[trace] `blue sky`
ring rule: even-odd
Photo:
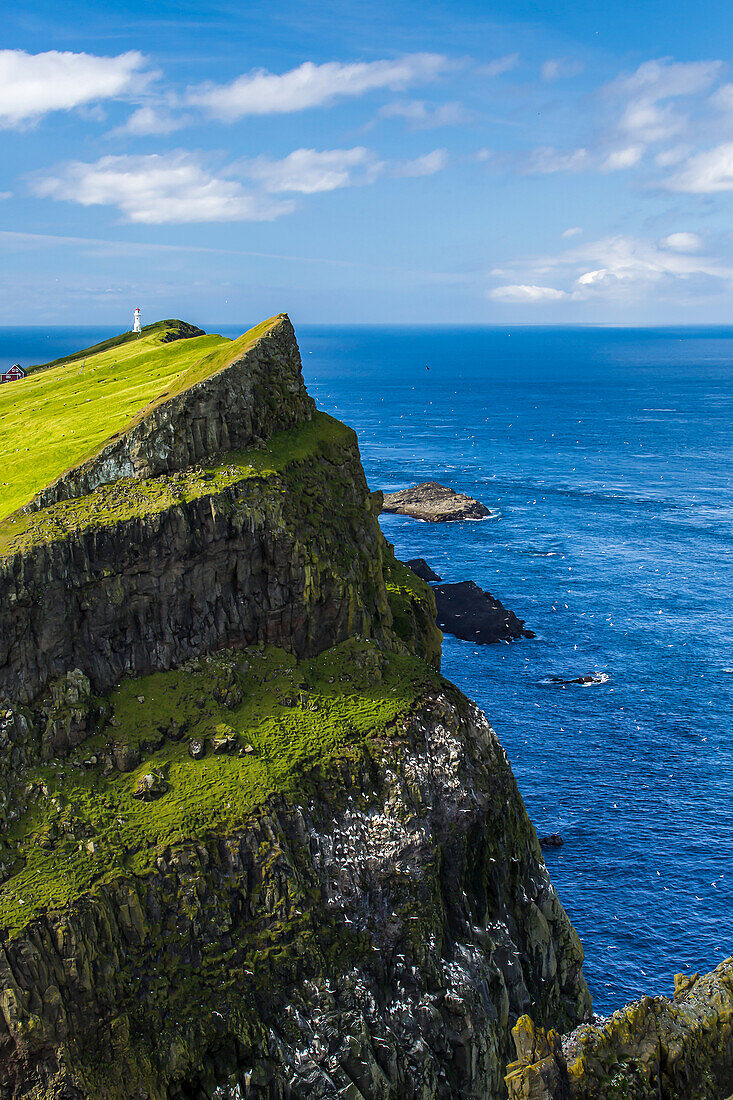
[[[126,323],[132,307],[140,303],[146,320],[174,315],[204,324],[245,323],[285,309],[299,322],[582,323],[728,323],[733,315],[733,22],[728,4],[661,0],[544,4],[525,2],[322,3],[132,2],[31,2],[6,9],[0,53],[0,280],[7,323]]]

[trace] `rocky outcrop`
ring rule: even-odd
[[[495,643],[500,641],[535,637],[534,633],[525,627],[525,623],[489,593],[482,590],[472,581],[432,585],[432,589],[436,602],[438,626],[443,630],[465,640],[485,644]]]
[[[105,487],[80,502],[64,502],[18,522],[17,550],[0,557],[0,692],[18,701],[31,701],[56,678],[79,668],[97,693],[109,689],[123,676],[172,667],[188,658],[229,644],[275,643],[299,655],[317,652],[355,633],[378,636],[391,623],[382,574],[382,538],[372,508],[353,432],[320,413],[320,420],[284,441],[294,457],[283,460],[282,470],[258,474],[246,463],[192,472],[178,484],[170,479]]]
[[[284,313],[266,324],[262,333],[248,342],[235,341],[225,356],[218,350],[198,366],[189,383],[180,391],[143,410],[125,430],[111,440],[94,457],[67,472],[36,495],[23,511],[36,511],[57,502],[90,494],[100,486],[128,477],[147,478],[184,469],[225,452],[258,446],[276,433],[310,419],[316,406],[305,390],[297,342],[289,318]]]
[[[441,522],[484,519],[492,514],[480,501],[432,481],[422,483],[407,489],[392,493],[384,494],[382,510],[388,513],[398,513],[429,522]]]
[[[518,1060],[508,1068],[507,1083],[511,1100],[714,1100],[726,1100],[733,1090],[733,959],[728,959],[709,975],[676,975],[674,997],[645,997],[597,1023],[583,1025],[559,1042],[556,1033],[547,1034],[528,1017],[521,1018],[514,1030]]]
[[[412,716],[379,748],[373,745],[356,761],[313,774],[311,799],[299,807],[273,799],[255,815],[248,830],[161,852],[153,874],[104,882],[66,911],[49,912],[3,944],[0,954],[0,1095],[6,1100],[57,1097],[161,1100],[202,1097],[284,1100],[492,1098],[502,1096],[511,1024],[530,1009],[538,1020],[568,1027],[590,1012],[580,945],[555,894],[504,753],[480,711],[448,685],[415,707]]]
[[[441,578],[434,572],[423,558],[410,559],[406,564],[412,572],[430,585],[436,606],[436,621],[441,630],[465,640],[483,644],[526,638],[535,638],[535,633],[525,627],[525,623],[489,593],[481,590],[474,582],[443,583]]]
[[[429,584],[439,583],[443,580],[438,574],[434,572],[424,559],[419,558],[409,560],[405,563],[416,575]]]

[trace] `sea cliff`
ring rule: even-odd
[[[0,1096],[5,1100],[182,1100],[186,1098],[425,1100],[504,1098],[532,1063],[528,1056],[504,1078],[514,1055],[512,1028],[567,1032],[591,1018],[581,946],[551,882],[505,754],[485,716],[441,675],[435,601],[428,586],[397,560],[378,527],[379,495],[369,494],[354,433],[315,408],[304,387],[293,326],[282,314],[233,342],[216,341],[184,326],[175,330],[191,349],[179,374],[167,349],[165,383],[150,383],[147,403],[118,417],[113,430],[0,523]],[[71,360],[25,380],[29,400],[37,387],[78,369]]]

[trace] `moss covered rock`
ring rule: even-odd
[[[256,756],[219,755],[193,762],[181,742],[167,742],[140,762],[140,776],[165,773],[169,789],[151,801],[130,801],[138,775],[104,774],[104,731],[83,748],[98,759],[91,769],[71,756],[62,769],[44,768],[38,776],[47,785],[12,833],[22,865],[0,894],[6,930],[0,962],[0,1089],[4,1097],[317,1097],[389,1097],[500,1096],[512,1022],[529,1009],[545,1022],[570,1026],[589,1010],[580,945],[557,898],[504,754],[482,713],[417,658],[383,655],[369,688],[357,666],[358,650],[346,648],[297,665],[284,654],[246,654],[242,680],[248,716],[234,712],[233,729],[248,722]],[[166,692],[165,673],[159,682],[130,682],[152,708],[187,708],[181,684]],[[297,715],[277,702],[287,681],[320,704]],[[143,744],[152,714],[114,728]],[[37,843],[53,821],[63,827],[47,852]],[[114,714],[126,715],[124,700],[111,697]]]
[[[533,1047],[524,1041],[524,1035],[537,1033],[531,1020],[521,1021],[522,1028],[514,1030],[518,1061],[508,1069],[507,1083],[511,1098],[539,1100],[726,1100],[733,1087],[733,959],[728,959],[705,977],[676,975],[674,997],[644,997],[599,1023],[585,1024],[564,1038],[561,1052],[555,1041],[550,1059],[542,1042]]]

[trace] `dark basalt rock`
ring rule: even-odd
[[[405,721],[404,735],[312,772],[312,796],[302,805],[279,796],[269,799],[246,827],[163,847],[150,874],[102,875],[92,895],[71,906],[45,911],[21,934],[0,943],[0,1097],[4,1100],[204,1100],[388,1100],[449,1100],[505,1097],[503,1078],[511,1052],[510,1023],[530,1009],[539,1026],[570,1030],[591,1012],[580,943],[552,887],[506,756],[484,715],[455,690],[431,692]]]
[[[28,549],[0,556],[0,691],[12,699],[31,700],[69,670],[79,670],[90,684],[87,697],[107,691],[126,674],[168,669],[223,643],[281,645],[298,654],[315,654],[356,632],[373,637],[387,626],[380,551],[381,534],[371,508],[354,436],[314,455],[307,468],[295,462],[275,477],[249,478],[222,490],[109,525],[95,518],[112,506],[112,488],[101,488],[85,505],[89,520],[81,530],[61,526]],[[95,720],[75,719],[77,704],[67,706],[71,725],[56,721],[46,740],[56,753],[66,742],[72,747],[90,733]]]
[[[544,848],[550,847],[551,848],[558,848],[563,846],[564,842],[562,836],[556,832],[552,834],[546,835],[539,838],[540,845]]]
[[[430,584],[439,583],[443,580],[438,574],[434,572],[424,559],[421,558],[409,559],[405,564],[420,578]]]
[[[432,590],[436,600],[438,625],[442,630],[465,640],[487,644],[514,639],[535,637],[535,633],[525,628],[525,623],[489,593],[482,590],[472,580],[455,583],[445,583],[434,586]]]
[[[112,752],[114,764],[120,772],[127,773],[132,771],[140,764],[140,753],[137,748],[126,743],[119,743],[114,746]]]
[[[439,522],[484,519],[491,514],[489,509],[480,502],[467,495],[459,493],[434,481],[429,481],[394,493],[384,494],[382,511],[389,513],[396,513],[431,522]]]
[[[544,685],[559,686],[573,685],[588,686],[592,686],[606,683],[609,679],[609,675],[604,672],[589,674],[568,678],[556,675],[550,675],[539,682]]]

